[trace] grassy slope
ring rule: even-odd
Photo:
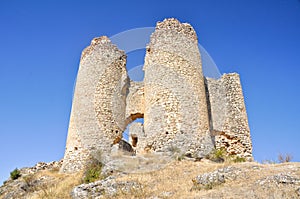
[[[257,183],[257,181],[266,177],[281,173],[288,173],[293,176],[300,178],[300,163],[266,164],[261,164],[253,162],[241,163],[223,163],[201,162],[194,162],[185,160],[179,161],[175,160],[162,169],[147,173],[141,173],[121,175],[116,173],[117,181],[133,181],[138,182],[144,187],[141,189],[133,190],[129,193],[118,192],[113,198],[149,198],[153,197],[164,198],[298,198],[294,187],[287,185],[280,185],[272,183],[262,186]],[[32,187],[32,193],[28,194],[26,198],[34,199],[47,198],[70,198],[70,193],[73,187],[82,183],[82,174],[59,174],[58,171],[42,171],[26,178],[22,177],[22,180],[27,181],[29,184],[42,177],[49,177],[49,183],[39,186]],[[226,181],[226,183],[214,187],[210,190],[198,190],[190,191],[193,184],[192,179],[201,174],[214,171],[219,168],[228,166],[234,166],[243,170],[235,181]],[[104,197],[109,199],[109,196]]]

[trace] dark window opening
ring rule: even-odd
[[[135,147],[137,146],[138,141],[138,137],[135,135],[131,135],[132,142],[132,146]]]

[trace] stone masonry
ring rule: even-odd
[[[169,20],[158,23],[155,31],[151,36],[150,43],[147,47],[144,69],[145,73],[144,83],[145,97],[145,118],[144,127],[146,135],[149,139],[147,147],[155,151],[165,151],[172,145],[178,147],[186,153],[197,156],[207,153],[214,147],[210,136],[209,129],[208,111],[207,107],[203,74],[200,55],[198,47],[198,42],[196,34],[191,25],[185,23],[181,24],[176,20]]]
[[[137,154],[150,153],[164,153],[175,147],[179,149],[182,153],[191,157],[203,157],[209,153],[215,148],[225,148],[229,153],[252,160],[252,145],[242,90],[238,74],[225,74],[219,79],[204,78],[202,71],[201,57],[198,47],[198,38],[192,26],[186,23],[181,23],[175,19],[171,18],[158,23],[147,47],[144,66],[145,77],[143,82],[137,82],[131,81],[127,74],[126,67],[126,54],[120,50],[105,36],[93,39],[90,45],[82,53],[74,94],[65,154],[61,172],[73,172],[81,170],[89,159],[97,153],[101,153],[101,161],[105,162],[109,161],[113,145],[119,143],[122,139],[122,135],[127,126],[138,118],[144,118],[144,123],[133,123],[130,127],[129,142]]]
[[[63,165],[61,169],[64,172],[69,172],[81,170],[85,163],[91,155],[101,152],[104,156],[110,153],[110,147],[113,142],[120,137],[122,137],[122,133],[126,127],[125,120],[125,109],[127,88],[129,80],[125,66],[126,60],[126,56],[123,51],[118,50],[116,46],[112,44],[108,38],[104,36],[92,40],[91,45],[83,51],[80,63],[80,67],[78,73],[74,95],[65,154]]]
[[[221,148],[225,148],[229,154],[236,155],[250,159],[252,158],[252,146],[250,136],[250,130],[248,125],[248,121],[246,111],[239,75],[235,73],[223,75],[220,79],[216,80],[215,79],[207,78],[206,81],[210,110],[209,108],[210,113],[211,129],[212,134],[215,135],[215,145],[217,149]]]

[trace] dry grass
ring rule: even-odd
[[[184,160],[182,161],[175,161],[163,169],[149,173],[131,174],[118,178],[119,181],[136,181],[143,185],[143,190],[134,190],[130,193],[121,193],[115,198],[147,198],[155,196],[159,198],[246,198],[297,198],[297,196],[294,189],[286,186],[269,185],[267,189],[259,186],[256,182],[259,180],[268,176],[275,175],[282,172],[285,173],[290,172],[290,170],[292,163],[277,164],[271,165],[263,165],[254,162],[240,163],[230,163],[228,162],[220,164],[216,163],[194,162]],[[193,186],[192,179],[199,175],[207,172],[211,172],[219,168],[228,166],[230,165],[236,167],[241,168],[242,172],[236,180],[232,181],[226,181],[226,183],[215,187],[211,190],[191,191],[191,187]],[[300,177],[300,164],[297,164],[298,169],[293,174]]]
[[[195,162],[186,160],[179,161],[174,160],[167,165],[159,170],[148,172],[121,174],[115,173],[116,180],[120,182],[132,181],[137,182],[143,186],[140,188],[133,188],[128,192],[120,191],[114,196],[104,196],[104,198],[182,198],[259,198],[297,198],[296,190],[287,185],[281,185],[269,183],[265,186],[261,186],[256,182],[269,176],[276,175],[280,173],[287,173],[300,178],[300,163],[264,164],[260,164],[255,162],[235,163],[230,162],[220,163],[216,163],[208,161]],[[34,190],[25,198],[32,199],[63,199],[71,198],[70,193],[74,186],[82,183],[82,173],[78,174],[61,174],[56,171],[42,171],[22,179],[29,184],[35,180],[47,177],[46,184],[34,187]],[[214,171],[227,166],[233,166],[241,169],[241,172],[236,180],[231,181],[229,180],[225,183],[214,187],[210,190],[190,190],[193,186],[192,179],[201,174]]]
[[[34,192],[27,197],[29,199],[67,199],[71,198],[70,193],[73,187],[82,183],[82,173],[72,174],[63,174],[59,173],[56,171],[42,171],[31,177],[31,180],[39,179],[42,177],[49,177],[54,179],[52,180],[46,184],[42,184],[41,186],[36,186]]]
[[[129,174],[116,180],[125,181],[134,181],[138,182],[143,185],[143,191],[142,189],[143,197],[141,198],[146,198],[152,196],[157,196],[161,198],[186,198],[191,196],[192,192],[190,191],[193,184],[192,179],[201,173],[212,171],[221,167],[225,164],[194,162],[184,160],[182,161],[174,161],[170,164],[164,168],[160,170],[148,173],[133,174]],[[140,193],[132,193],[132,198],[138,198]],[[119,198],[124,198],[124,195],[119,195]]]

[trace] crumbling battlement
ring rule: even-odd
[[[218,80],[207,78],[207,84],[210,108],[211,120],[211,128],[212,132],[215,136],[215,142],[216,148],[225,148],[229,154],[233,154],[250,159],[252,159],[252,144],[250,134],[250,130],[248,125],[248,121],[246,111],[239,75],[235,73],[225,74]]]
[[[202,71],[201,56],[198,47],[197,35],[191,25],[183,23],[173,18],[157,23],[155,31],[151,36],[150,42],[147,46],[144,67],[145,76],[143,82],[134,82],[129,79],[126,69],[126,54],[120,50],[105,36],[93,39],[90,46],[85,49],[82,54],[76,82],[76,86],[74,94],[65,154],[61,172],[72,172],[81,170],[89,159],[94,154],[101,151],[102,157],[101,161],[109,161],[115,145],[121,141],[123,132],[130,123],[138,118],[144,118],[144,123],[133,123],[129,129],[129,141],[136,154],[164,152],[169,152],[172,147],[178,148],[183,154],[193,157],[203,157],[209,153],[215,148],[224,148],[231,154],[252,159],[252,148],[250,134],[242,90],[238,74],[225,74],[219,79],[204,78]]]
[[[180,23],[177,19],[173,18],[168,18],[170,19],[166,19],[162,22],[157,22],[156,27],[156,31],[159,30],[173,30],[177,32],[181,33],[192,39],[196,42],[197,42],[197,35],[193,28],[190,24],[186,23]]]

